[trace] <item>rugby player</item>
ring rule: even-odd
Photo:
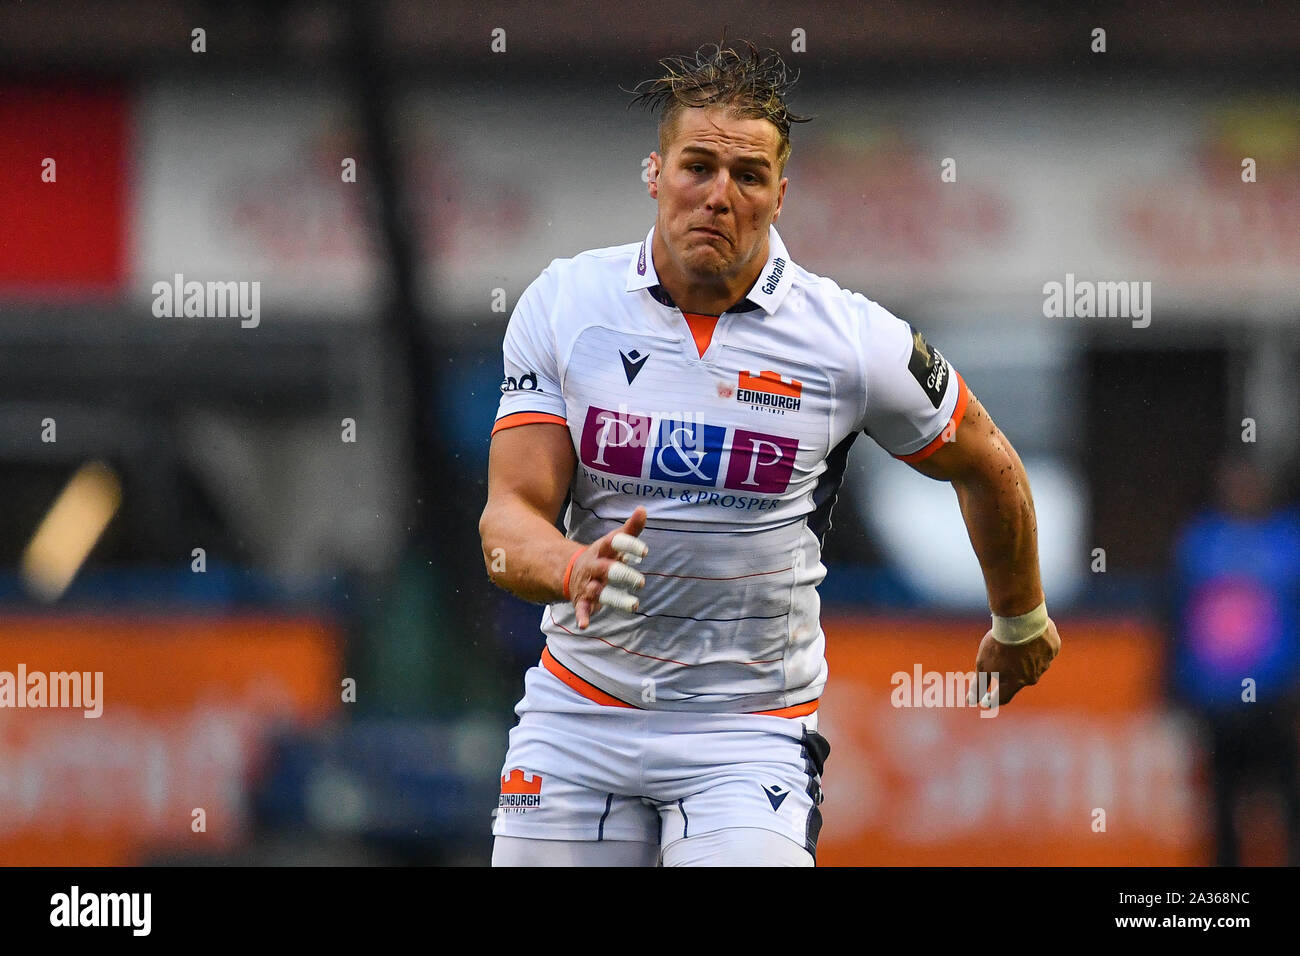
[[[1040,585],[1033,500],[1021,460],[953,366],[912,327],[875,302],[795,265],[775,228],[786,191],[792,115],[784,101],[794,80],[777,52],[709,47],[661,62],[667,73],[642,85],[637,100],[660,111],[658,150],[649,156],[648,189],[658,213],[644,240],[553,260],[522,294],[505,333],[502,396],[491,440],[488,499],[479,524],[484,557],[492,581],[521,598],[544,604],[542,661],[528,671],[503,770],[494,827],[493,865],[814,865],[828,743],[817,731],[817,708],[827,677],[816,587],[827,573],[819,554],[852,442],[861,431],[922,474],[952,484],[985,580],[993,625],[977,648],[977,667],[1000,706],[1041,677],[1061,646]],[[567,497],[563,534],[555,526]]]

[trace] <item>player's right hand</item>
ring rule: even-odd
[[[645,526],[647,515],[645,507],[638,507],[622,527],[602,537],[580,552],[573,564],[569,579],[569,590],[575,609],[579,629],[586,629],[591,617],[600,606],[610,606],[631,612],[639,609],[639,602],[632,592],[645,586],[645,577],[631,566],[638,563],[648,552],[648,548],[639,537]]]

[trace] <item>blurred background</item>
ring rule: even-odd
[[[657,128],[624,91],[657,73],[657,60],[727,36],[778,48],[803,74],[789,105],[818,118],[795,129],[780,231],[797,263],[874,299],[913,324],[953,362],[1022,455],[1033,483],[1048,604],[1066,643],[1047,680],[990,721],[964,710],[892,708],[892,673],[969,669],[988,620],[982,582],[952,493],[859,441],[826,545],[823,596],[831,678],[822,713],[829,741],[822,864],[1300,864],[1296,689],[1300,671],[1296,363],[1300,345],[1300,21],[1286,5],[1193,2],[1138,10],[1127,4],[697,4],[668,0],[646,9],[588,3],[240,2],[6,3],[0,15],[0,671],[103,671],[103,714],[0,707],[0,863],[15,864],[218,863],[486,863],[500,767],[525,669],[538,661],[540,612],[488,584],[477,537],[506,322],[522,290],[554,258],[643,238],[656,211],[640,176]],[[1150,282],[1147,317],[1048,316],[1046,284]]]

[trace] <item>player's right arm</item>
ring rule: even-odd
[[[644,586],[645,578],[620,559],[629,551],[638,559],[647,552],[643,544],[615,538],[621,534],[636,538],[645,527],[646,510],[639,507],[623,526],[586,547],[567,538],[554,526],[577,464],[568,427],[552,423],[534,423],[500,430],[492,439],[489,456],[488,497],[479,525],[484,562],[492,582],[523,599],[543,603],[573,600],[580,628],[585,628],[600,602],[635,610],[635,597],[629,601],[630,591]]]
[[[645,525],[645,510],[639,508],[623,527],[586,546],[567,538],[556,527],[557,516],[578,465],[567,422],[568,411],[561,382],[560,345],[553,320],[554,304],[559,294],[560,260],[556,260],[525,289],[510,319],[503,343],[504,373],[502,395],[489,452],[488,499],[479,524],[485,566],[493,583],[528,601],[548,603],[573,600],[579,626],[584,628],[600,603],[636,611],[637,602],[631,591],[644,585],[644,577],[629,567],[647,552],[638,536]]]
[[[581,547],[561,534],[555,524],[577,464],[567,426],[551,423],[535,423],[501,430],[491,439],[488,474],[488,499],[479,522],[484,561],[492,582],[524,600],[545,603],[563,600],[562,579],[570,557]]]

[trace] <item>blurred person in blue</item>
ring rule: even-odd
[[[1300,754],[1296,737],[1300,721],[1300,508],[1278,506],[1270,478],[1258,464],[1240,454],[1222,457],[1215,472],[1214,502],[1190,520],[1179,534],[1174,551],[1173,592],[1175,610],[1171,672],[1173,696],[1197,718],[1209,749],[1217,865],[1230,866],[1240,864],[1242,836],[1237,825],[1240,798],[1270,787],[1281,797],[1286,822],[1288,864],[1300,866]]]

